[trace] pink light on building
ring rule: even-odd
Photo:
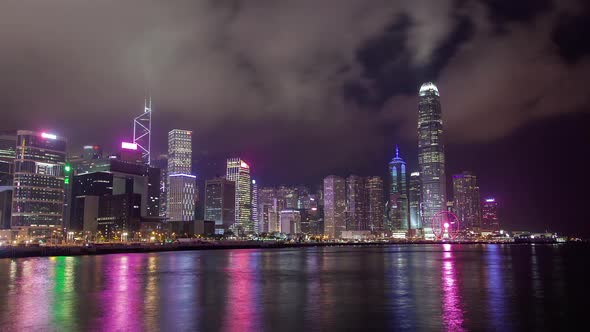
[[[122,142],[121,144],[121,148],[123,149],[130,150],[137,150],[137,144],[133,143],[126,142]]]
[[[249,165],[243,161],[242,160],[240,166],[244,168],[249,168]]]
[[[41,132],[41,135],[43,138],[52,139],[54,140],[58,138],[57,137],[56,135],[43,132],[42,134]]]

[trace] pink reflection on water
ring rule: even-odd
[[[142,327],[136,325],[142,322],[137,316],[141,308],[141,297],[137,275],[137,266],[141,264],[137,255],[114,255],[106,258],[105,270],[105,290],[101,293],[103,317],[99,321],[102,325],[102,330],[107,331],[121,331],[138,330]]]
[[[226,270],[228,277],[228,305],[223,326],[224,331],[240,332],[245,331],[254,331],[261,330],[258,321],[260,314],[258,304],[258,291],[256,282],[257,262],[256,251],[242,250],[230,253],[228,264],[229,266]]]
[[[460,297],[459,293],[455,268],[455,263],[452,254],[452,249],[450,244],[444,244],[443,262],[442,269],[443,310],[443,320],[446,328],[450,331],[464,331],[463,324],[464,320]]]

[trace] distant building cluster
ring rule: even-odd
[[[349,175],[345,177],[329,174],[317,188],[305,186],[261,186],[252,176],[255,166],[239,157],[226,159],[225,175],[203,180],[204,188],[200,194],[197,176],[193,172],[193,134],[190,130],[174,129],[168,132],[168,154],[151,158],[152,102],[146,99],[144,110],[134,121],[132,142],[122,142],[118,151],[107,155],[99,145],[84,145],[82,155],[67,156],[68,140],[49,132],[22,130],[0,133],[0,226],[11,234],[11,241],[57,241],[64,238],[91,241],[159,240],[163,236],[191,236],[196,234],[214,236],[279,236],[296,238],[347,239],[387,238],[408,238],[431,239],[455,235],[468,236],[499,231],[498,202],[493,197],[481,200],[477,177],[469,171],[452,176],[452,202],[447,198],[443,125],[439,91],[433,83],[424,83],[419,90],[418,119],[418,169],[409,171],[397,145],[393,157],[387,166],[388,177]],[[201,221],[196,218],[199,202],[202,207]]]

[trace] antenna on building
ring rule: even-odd
[[[152,104],[151,95],[146,96],[144,103],[144,112],[138,116],[134,118],[133,137],[133,141],[141,152],[144,163],[149,164],[150,162],[151,136],[151,126]]]

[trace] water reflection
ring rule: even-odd
[[[453,331],[464,331],[463,324],[463,311],[461,303],[461,299],[458,288],[458,284],[456,276],[455,265],[451,244],[443,244],[444,248],[442,265],[442,280],[443,302],[443,320],[447,329]]]
[[[442,246],[391,246],[367,248],[318,248],[275,250],[235,250],[112,255],[105,256],[34,258],[0,261],[0,329],[8,331],[47,331],[93,330],[116,331],[141,330],[216,331],[417,330],[500,330],[521,330],[558,329],[584,317],[582,313],[588,301],[586,262],[578,259],[590,253],[587,247],[575,250],[537,246],[471,246],[453,244]]]

